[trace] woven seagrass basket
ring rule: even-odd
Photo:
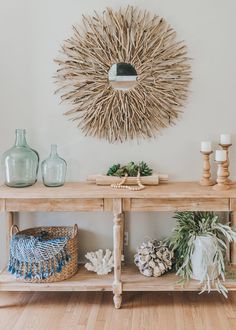
[[[49,226],[41,227],[31,228],[21,231],[19,229],[16,225],[12,226],[11,231],[11,237],[14,231],[14,235],[24,234],[22,235],[39,236],[43,232],[47,232],[47,239],[51,239],[56,238],[68,236],[69,239],[66,245],[66,249],[71,259],[63,266],[61,273],[56,273],[52,275],[45,279],[40,279],[36,278],[30,279],[19,279],[26,282],[39,283],[45,283],[62,281],[67,279],[73,276],[78,270],[78,227],[76,224],[72,227],[64,226],[57,226],[47,227]],[[26,271],[22,268],[22,275]],[[54,262],[54,268],[56,265]]]

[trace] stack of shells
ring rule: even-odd
[[[140,247],[137,248],[137,253],[134,257],[134,261],[139,270],[141,274],[151,277],[152,276],[156,277],[160,276],[172,268],[172,262],[174,255],[174,253],[168,249],[168,247],[161,241],[154,240],[150,240],[150,241],[142,243]]]

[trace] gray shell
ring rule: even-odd
[[[174,256],[173,251],[169,250],[165,243],[161,241],[154,240],[150,240],[150,241],[142,243],[137,249],[137,253],[134,257],[134,261],[135,265],[139,268],[140,273],[144,275],[149,277],[153,276],[156,277],[160,276],[172,268],[172,261]]]

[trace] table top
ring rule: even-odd
[[[58,199],[88,198],[236,198],[236,184],[232,185],[230,189],[225,191],[217,191],[212,188],[214,187],[206,187],[202,186],[197,182],[172,182],[162,183],[156,186],[147,186],[144,190],[138,191],[131,191],[123,189],[116,189],[109,186],[100,186],[93,183],[81,182],[70,182],[61,187],[45,187],[42,183],[38,182],[32,186],[23,188],[13,188],[2,185],[0,187],[0,199],[30,199],[34,198],[43,199]]]

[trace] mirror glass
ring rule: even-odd
[[[108,74],[109,81],[112,87],[116,90],[127,90],[131,89],[136,85],[137,81],[137,73],[134,67],[129,63],[120,62],[122,63],[113,64],[110,68]]]

